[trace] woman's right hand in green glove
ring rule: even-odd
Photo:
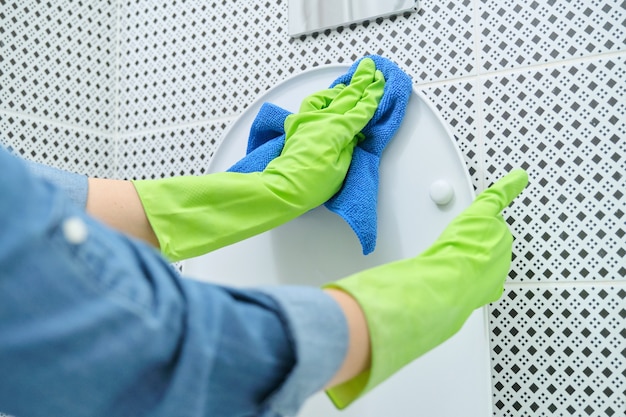
[[[172,260],[179,260],[200,255],[261,233],[287,222],[324,203],[340,189],[350,165],[353,151],[362,130],[373,116],[384,91],[385,81],[382,73],[376,70],[374,60],[366,58],[361,61],[348,86],[341,85],[318,92],[304,99],[299,113],[291,115],[285,120],[286,139],[282,153],[268,164],[264,172],[242,173],[225,172],[200,176],[176,177],[158,180],[134,181],[134,185],[162,252]]]

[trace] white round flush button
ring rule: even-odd
[[[430,196],[433,201],[438,205],[445,205],[449,203],[453,199],[454,195],[454,190],[450,183],[444,180],[437,180],[431,184],[430,189]]]
[[[62,226],[64,235],[67,241],[72,244],[79,244],[83,243],[86,239],[88,234],[88,230],[86,225],[83,220],[78,217],[70,217],[64,221]]]

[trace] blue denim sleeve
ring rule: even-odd
[[[39,178],[49,182],[53,184],[65,193],[69,200],[74,203],[77,207],[82,208],[86,207],[88,191],[88,177],[84,175],[62,170],[46,165],[29,160],[23,159],[26,165],[32,174]]]
[[[272,394],[268,401],[268,409],[275,414],[268,413],[267,416],[294,416],[307,398],[320,391],[334,375],[344,360],[348,346],[348,331],[345,317],[336,302],[324,292],[315,288],[292,286],[277,286],[261,289],[261,291],[273,298],[281,308],[294,344],[296,363],[282,386]]]
[[[89,217],[54,186],[36,179],[18,159],[0,149],[0,343],[0,413],[19,416],[41,415],[86,416],[136,416],[165,417],[294,415],[304,399],[327,381],[340,365],[347,345],[345,323],[337,306],[321,290],[301,288],[235,289],[184,279],[152,248],[117,233]]]

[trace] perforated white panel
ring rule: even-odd
[[[112,131],[115,127],[116,21],[116,6],[114,1],[87,2],[83,1],[69,1],[51,2],[7,0],[0,4],[0,20],[2,28],[0,32],[0,108],[78,126],[105,131]]]
[[[516,281],[603,280],[623,279],[626,273],[624,254],[626,171],[626,121],[624,117],[626,88],[626,65],[622,57],[614,59],[601,59],[570,66],[555,66],[539,71],[526,71],[504,76],[493,76],[484,82],[482,94],[487,145],[484,161],[487,181],[493,181],[514,166],[526,167],[531,177],[531,184],[509,213],[513,229],[519,241],[515,255],[514,269],[510,277]]]
[[[609,51],[624,50],[626,31],[624,23],[624,2],[595,0],[577,1],[537,1],[523,2],[507,0],[478,0],[481,69],[492,71],[500,69],[550,62],[563,59],[598,54]]]
[[[150,179],[184,175],[201,175],[207,173],[207,166],[230,122],[215,123],[196,126],[190,126],[152,133],[133,135],[123,135],[122,140],[118,177],[127,179],[132,178]]]
[[[0,112],[0,144],[8,147],[15,153],[23,157],[34,161],[81,174],[99,177],[115,177],[115,167],[110,164],[114,151],[112,135],[87,132],[67,125],[52,124],[16,115],[4,115]]]
[[[294,39],[287,35],[287,1],[258,2],[240,1],[217,2],[191,1],[176,3],[140,0],[124,2],[122,9],[120,87],[123,98],[120,103],[120,127],[124,131],[163,126],[238,114],[262,92],[293,74],[323,64],[350,62],[367,53],[390,55],[420,82],[467,75],[475,71],[472,26],[473,7],[470,1],[437,4],[418,13],[383,19]]]
[[[554,415],[590,416],[622,416],[626,410],[625,395],[626,386],[624,354],[626,291],[623,286],[541,286],[530,285],[508,289],[500,301],[492,307],[490,324],[493,358],[494,416],[531,416]]]

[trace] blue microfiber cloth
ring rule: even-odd
[[[395,134],[403,119],[412,89],[412,83],[410,77],[391,61],[380,56],[372,55],[363,58],[370,58],[376,63],[376,68],[383,73],[385,80],[384,92],[376,112],[362,131],[364,137],[355,148],[351,164],[342,188],[324,204],[328,209],[342,217],[351,227],[360,241],[364,255],[371,253],[375,248],[377,232],[377,201],[379,178],[378,174],[380,158],[382,151]],[[246,156],[227,171],[244,173],[262,171],[270,161],[280,155],[285,142],[284,124],[285,118],[291,113],[273,104],[264,102],[251,127]],[[349,85],[360,59],[350,67],[347,73],[335,80],[330,87],[340,84]]]

